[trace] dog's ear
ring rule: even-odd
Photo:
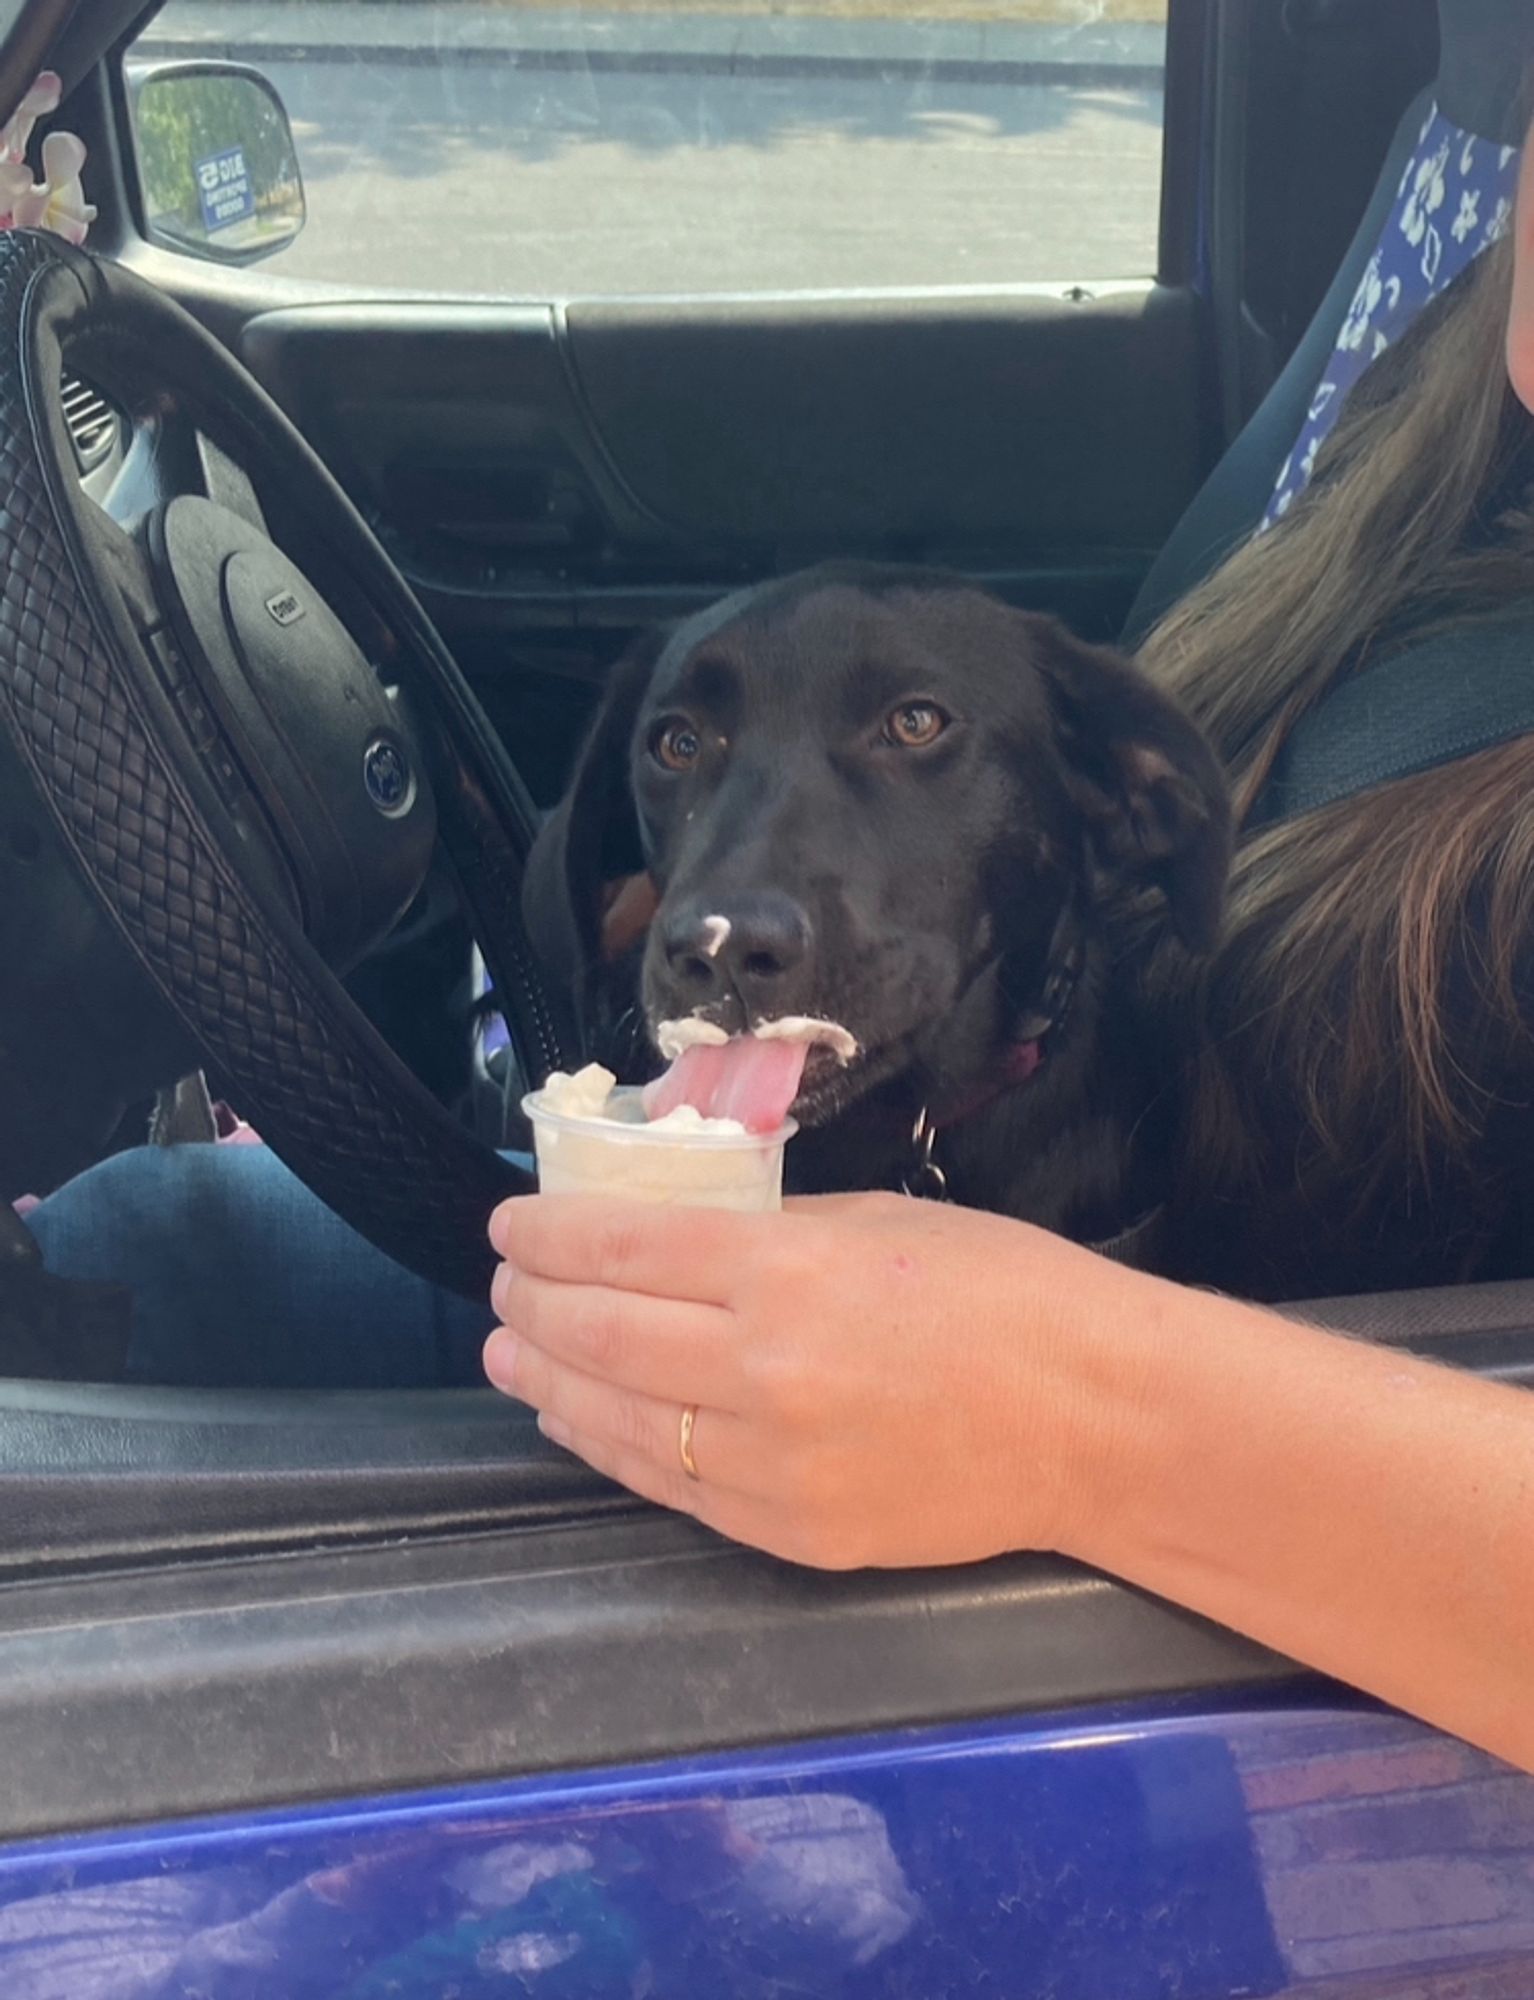
[[[1035,634],[1035,655],[1049,686],[1074,797],[1088,817],[1098,862],[1123,881],[1152,883],[1164,892],[1174,932],[1191,952],[1208,952],[1217,940],[1233,843],[1231,809],[1224,774],[1205,736],[1177,704],[1158,690],[1123,654],[1084,643],[1052,620]]]
[[[531,942],[550,977],[578,993],[603,955],[603,921],[612,900],[609,886],[643,873],[645,867],[630,786],[629,757],[632,734],[652,672],[669,635],[663,628],[642,634],[617,663],[562,798],[534,841],[524,878],[523,914]]]

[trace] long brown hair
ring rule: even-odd
[[[1498,1090],[1497,1066],[1522,1032],[1514,968],[1534,914],[1534,738],[1524,738],[1246,835],[1238,847],[1223,947],[1202,975],[1190,1135],[1205,1167],[1253,1185],[1280,1175],[1333,1202],[1345,1193],[1365,1203],[1382,1176],[1472,1154]],[[1509,387],[1502,357],[1512,258],[1502,243],[1370,371],[1318,465],[1311,490],[1273,530],[1249,541],[1151,633],[1140,659],[1206,726],[1232,777],[1239,822],[1249,814],[1290,730],[1344,676],[1389,649],[1405,632],[1478,617],[1534,590],[1534,528],[1518,483],[1534,427]],[[1254,1096],[1283,1107],[1281,1153],[1253,1106]]]

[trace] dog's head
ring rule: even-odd
[[[1152,888],[1164,899],[1165,921],[1193,953],[1211,948],[1219,921],[1231,839],[1222,773],[1198,729],[1121,656],[1079,642],[1054,620],[1020,612],[957,579],[851,567],[817,570],[747,592],[642,643],[620,665],[567,793],[542,835],[529,870],[528,922],[555,975],[578,985],[605,956],[645,929],[641,995],[652,1038],[664,1022],[699,1019],[732,1033],[793,1016],[838,1025],[858,1048],[851,1063],[812,1056],[796,1113],[820,1122],[871,1085],[920,1059],[965,1014],[977,1064],[1008,1033],[1008,1017],[1036,1001],[1065,917]]]

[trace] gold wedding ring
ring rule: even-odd
[[[694,1404],[684,1406],[681,1413],[679,1437],[679,1453],[684,1472],[691,1481],[700,1481],[701,1477],[693,1452],[693,1436],[698,1413],[698,1406]]]

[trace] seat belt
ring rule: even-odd
[[[1250,830],[1324,807],[1385,782],[1413,775],[1534,732],[1534,604],[1524,602],[1491,618],[1425,635],[1345,679],[1293,729],[1246,824]]]

